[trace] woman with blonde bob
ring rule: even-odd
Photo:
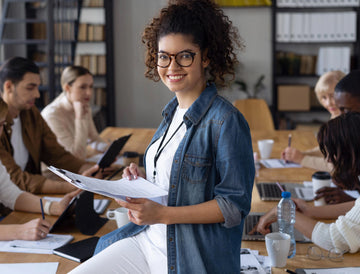
[[[63,91],[58,97],[43,110],[41,114],[57,137],[58,142],[67,150],[76,156],[83,159],[87,157],[87,145],[90,144],[95,150],[104,151],[108,144],[102,140],[97,131],[92,118],[92,114],[90,104],[93,93],[93,77],[88,69],[78,66],[70,66],[65,68],[61,76],[61,83]]]

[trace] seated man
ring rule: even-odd
[[[6,61],[0,69],[0,89],[2,97],[8,105],[8,113],[4,125],[4,131],[1,136],[0,141],[0,159],[6,168],[11,177],[11,179],[20,189],[34,193],[67,193],[76,189],[72,185],[59,179],[58,181],[49,179],[41,175],[41,162],[71,171],[81,173],[90,167],[85,161],[77,158],[67,151],[57,142],[56,137],[43,119],[35,105],[35,99],[40,97],[38,88],[40,84],[40,79],[39,68],[31,61],[21,57],[15,57]]]

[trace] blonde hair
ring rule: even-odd
[[[79,66],[67,66],[63,71],[61,77],[61,85],[64,91],[67,84],[71,86],[76,80],[78,77],[89,74],[90,75],[92,75],[90,71],[87,69],[83,67]]]
[[[330,89],[333,93],[336,85],[346,74],[341,71],[337,70],[338,71],[331,71],[324,74],[320,77],[315,86],[315,92],[319,100],[319,97],[322,93],[330,91]]]
[[[3,100],[4,99],[0,97],[0,118],[2,118],[6,116],[8,112],[8,107],[7,103]]]

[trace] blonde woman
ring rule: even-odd
[[[79,66],[69,66],[64,69],[61,78],[61,83],[63,91],[58,97],[43,110],[41,114],[57,137],[58,142],[67,150],[77,157],[84,159],[87,155],[87,145],[91,144],[94,149],[100,151],[104,151],[108,144],[101,139],[95,127],[92,117],[90,102],[93,95],[93,76],[87,69]]]
[[[315,93],[319,102],[330,114],[330,120],[340,115],[340,109],[336,106],[334,98],[334,92],[336,84],[346,75],[340,71],[332,71],[326,73],[321,76],[316,84],[315,89]],[[306,151],[301,151],[293,147],[288,147],[283,151],[281,156],[285,160],[296,163],[300,164],[304,167],[331,172],[332,168],[332,164],[327,162],[322,156],[318,146],[313,149]]]

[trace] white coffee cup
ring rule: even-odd
[[[128,223],[129,223],[128,214],[128,209],[121,207],[114,209],[109,209],[106,214],[107,218],[111,220],[116,220],[116,221],[118,228],[119,228]]]
[[[316,191],[321,188],[324,187],[330,186],[331,184],[331,176],[328,172],[322,171],[318,171],[313,174],[312,177],[313,192],[314,198],[316,195]],[[315,206],[319,206],[326,205],[325,198],[320,198],[322,199],[314,200],[314,204]]]
[[[266,233],[265,239],[266,247],[268,254],[270,258],[271,266],[278,267],[282,267],[286,266],[287,259],[290,247],[290,235],[285,233],[275,232],[267,234]]]
[[[266,139],[262,140],[259,140],[258,143],[259,152],[260,152],[261,159],[266,159],[270,158],[271,152],[272,152],[272,148],[274,143],[274,140],[270,139]]]

